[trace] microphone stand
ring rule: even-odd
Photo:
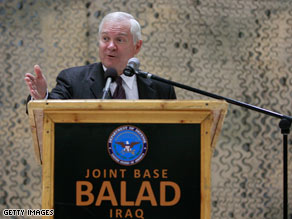
[[[138,70],[133,70],[132,72],[141,77],[154,79],[155,80],[181,88],[187,90],[207,96],[215,99],[224,100],[229,103],[235,105],[242,107],[262,113],[271,116],[281,119],[279,125],[281,132],[283,136],[283,218],[288,219],[288,152],[288,134],[290,133],[290,129],[292,121],[292,117],[275,112],[262,108],[236,100],[221,96],[211,93],[195,88],[175,82],[153,75],[149,73]]]

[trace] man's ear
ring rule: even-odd
[[[142,40],[140,40],[136,43],[135,48],[136,51],[135,52],[135,55],[138,54],[142,46]]]

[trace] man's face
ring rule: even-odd
[[[108,68],[110,67],[116,69],[119,75],[122,73],[127,64],[129,59],[133,57],[138,53],[140,49],[142,44],[141,40],[134,45],[133,41],[133,37],[130,31],[130,22],[126,21],[119,22],[107,21],[103,25],[100,36],[99,43],[99,55],[100,59],[104,66]]]

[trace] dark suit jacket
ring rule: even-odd
[[[105,87],[104,71],[101,63],[95,63],[88,65],[79,67],[75,67],[67,69],[61,71],[57,78],[57,84],[55,88],[49,93],[49,99],[101,99],[103,92],[104,85]],[[137,77],[137,83],[138,87],[139,99],[176,99],[176,95],[173,87],[163,83],[154,80]]]

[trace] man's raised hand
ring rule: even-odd
[[[47,93],[47,83],[45,78],[40,69],[39,65],[35,65],[34,67],[35,77],[34,75],[30,73],[26,73],[24,79],[29,89],[30,93],[33,98],[37,100],[45,98]]]

